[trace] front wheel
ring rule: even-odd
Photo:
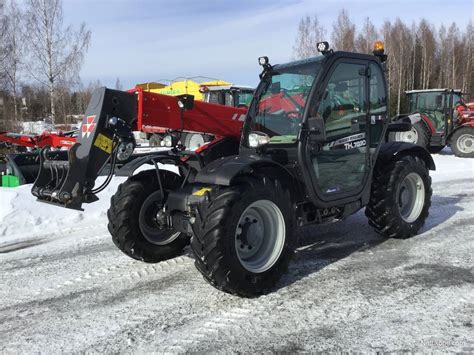
[[[236,186],[226,187],[217,186],[210,191],[207,200],[198,207],[191,246],[196,258],[195,265],[207,281],[220,290],[244,296],[251,296],[265,293],[274,286],[286,270],[294,250],[295,238],[295,218],[289,194],[278,182],[267,179],[259,180],[251,178]]]
[[[462,127],[453,133],[451,140],[451,148],[456,157],[470,158],[474,158],[474,127]]]
[[[428,216],[432,192],[429,171],[424,162],[417,156],[405,156],[387,166],[379,166],[375,169],[372,184],[370,200],[365,212],[370,224],[382,235],[389,238],[407,238],[416,235]]]
[[[182,180],[179,175],[165,170],[159,170],[165,196],[160,192],[158,180],[155,170],[147,170],[131,177],[119,186],[118,190],[111,199],[111,205],[107,213],[109,222],[108,227],[114,243],[122,252],[132,258],[152,263],[172,258],[180,254],[185,246],[189,244],[189,237],[169,227],[163,209],[164,203],[169,191],[179,188]]]

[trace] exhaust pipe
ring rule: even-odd
[[[54,159],[54,154],[45,147],[40,154],[40,167],[38,175],[32,188],[32,194],[37,197],[38,201],[50,203],[63,207],[82,210],[82,203],[90,203],[98,200],[96,194],[110,182],[115,164],[117,147],[120,143],[129,141],[133,142],[132,128],[137,118],[137,96],[132,93],[108,89],[104,87],[96,90],[93,94],[78,134],[77,142],[69,149],[67,161]],[[109,176],[101,187],[94,189],[95,181],[102,170],[110,161],[112,165]]]

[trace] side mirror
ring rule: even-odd
[[[310,133],[310,139],[314,141],[324,142],[326,139],[325,123],[323,118],[319,116],[317,117],[312,117],[308,118],[308,126]]]

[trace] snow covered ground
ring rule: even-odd
[[[13,189],[0,188],[0,352],[11,352],[154,351],[175,352],[350,351],[474,352],[474,284],[474,160],[454,158],[449,151],[434,156],[438,170],[432,173],[434,194],[429,218],[420,235],[408,240],[384,240],[369,227],[362,211],[342,222],[302,230],[301,244],[287,274],[273,293],[254,299],[243,299],[222,293],[209,286],[195,269],[189,251],[174,259],[156,264],[141,263],[128,258],[116,249],[107,232],[105,215],[109,200],[121,180],[117,179],[100,195],[101,201],[90,206],[82,213],[35,202],[27,186]]]

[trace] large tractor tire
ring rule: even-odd
[[[207,200],[198,207],[191,246],[195,256],[195,265],[209,283],[218,289],[234,294],[249,297],[268,292],[277,282],[286,271],[295,247],[295,215],[289,194],[276,180],[249,178],[238,185],[229,187],[221,187],[217,186],[207,193]]]
[[[370,200],[365,212],[370,224],[378,232],[388,238],[399,238],[403,239],[415,236],[425,222],[428,216],[432,193],[431,180],[428,169],[425,164],[420,158],[412,156],[405,156],[387,166],[377,167],[373,177]]]
[[[474,127],[464,127],[457,129],[453,134],[451,138],[451,148],[455,156],[465,158],[474,158]]]
[[[160,211],[169,191],[179,188],[182,178],[177,174],[164,170],[160,170],[160,174],[165,196],[161,195],[156,170],[147,170],[129,178],[119,186],[118,190],[111,199],[111,205],[107,213],[109,222],[108,229],[116,246],[124,253],[132,258],[146,262],[153,263],[172,258],[180,254],[185,246],[189,244],[189,236],[186,235],[166,226],[166,220],[164,216],[160,216]]]
[[[390,141],[395,141],[412,143],[426,148],[428,147],[430,139],[430,133],[426,125],[422,122],[419,122],[412,124],[412,127],[410,131],[402,132],[404,131],[398,132],[394,132],[390,133]]]

